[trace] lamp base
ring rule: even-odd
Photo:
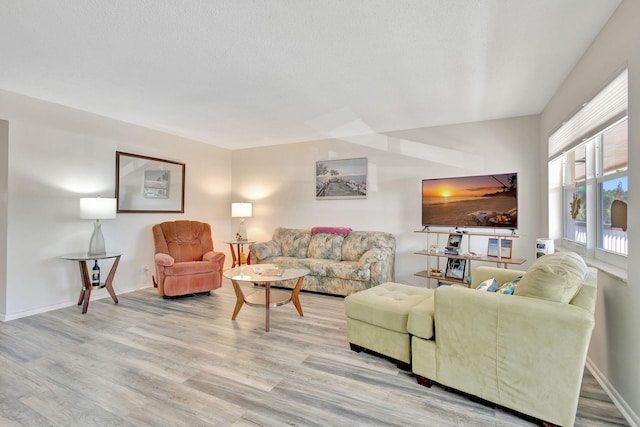
[[[244,218],[240,219],[238,230],[236,234],[236,239],[238,242],[243,241],[248,241],[247,236],[246,227],[244,222]]]
[[[101,224],[99,220],[94,221],[94,230],[90,240],[88,254],[95,256],[102,256],[106,254],[105,243],[103,235],[101,229]]]

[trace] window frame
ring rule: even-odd
[[[627,155],[627,167],[605,174],[603,170],[603,160],[604,152],[603,135],[612,128],[628,120],[627,115],[603,129],[596,132],[591,136],[584,138],[582,142],[572,147],[561,154],[557,160],[562,161],[561,170],[562,205],[561,209],[562,229],[562,247],[578,253],[586,257],[624,268],[627,267],[628,253],[620,253],[600,247],[603,236],[604,217],[602,210],[602,204],[601,183],[622,177],[627,177],[628,183],[628,151]],[[577,187],[585,184],[586,241],[573,240],[566,236],[568,211],[570,203],[566,196],[569,189],[574,191]],[[567,184],[568,164],[572,157],[571,153],[582,148],[585,147],[586,152],[585,177],[579,181],[574,180]],[[627,233],[626,237],[628,246],[629,234]]]
[[[627,63],[590,98],[581,104],[573,114],[549,135],[548,141],[549,213],[550,217],[549,234],[560,240],[560,248],[574,251],[584,256],[589,264],[605,266],[608,271],[617,271],[617,275],[622,274],[626,277],[630,233],[625,234],[627,254],[618,253],[599,248],[604,229],[604,218],[602,204],[601,182],[613,179],[617,176],[627,176],[627,193],[629,184],[628,175],[629,164],[628,115],[628,92],[629,88]],[[594,149],[587,150],[587,167],[585,203],[586,207],[586,244],[577,243],[565,237],[566,232],[567,212],[569,205],[566,201],[566,191],[568,186],[565,181],[566,164],[569,159],[567,153],[586,143]],[[626,143],[627,147],[626,170],[616,171],[612,174],[602,174],[603,153],[602,134],[627,119]]]

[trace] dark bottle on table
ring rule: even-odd
[[[91,282],[92,286],[96,287],[100,285],[100,268],[98,264],[98,260],[95,260],[95,263],[92,269],[92,275]]]

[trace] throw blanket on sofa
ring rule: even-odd
[[[352,230],[351,228],[339,227],[313,227],[311,230],[311,234],[313,235],[321,233],[333,234],[340,235],[344,237],[348,235]]]

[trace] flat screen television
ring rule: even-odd
[[[505,173],[488,175],[430,179],[422,179],[422,226],[427,227],[476,227],[517,229],[518,225],[517,209],[518,205],[517,180],[517,173]]]

